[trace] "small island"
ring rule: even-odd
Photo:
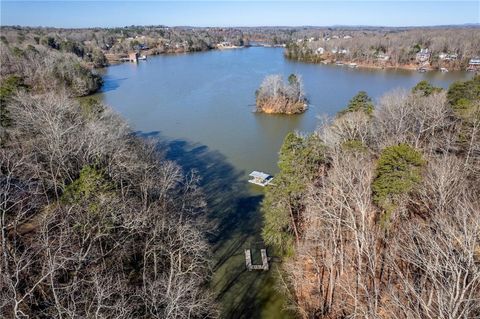
[[[288,83],[285,83],[281,75],[268,75],[263,81],[260,87],[256,92],[256,111],[271,114],[297,114],[305,112],[307,108],[306,100],[303,88],[303,84],[300,76],[293,74],[288,77]]]

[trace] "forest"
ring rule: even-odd
[[[275,178],[275,187],[268,187],[262,205],[265,223],[263,230],[263,239],[284,256],[280,281],[293,309],[303,318],[478,318],[480,314],[480,75],[471,80],[453,83],[447,90],[434,87],[425,81],[418,83],[411,91],[397,90],[387,93],[375,103],[365,92],[359,92],[335,118],[327,120],[312,134],[290,133],[284,140],[279,159],[280,172]]]
[[[395,63],[409,63],[417,50],[428,46],[433,52],[458,53],[461,68],[469,55],[479,54],[477,28],[240,28],[140,27],[133,26],[122,28],[63,29],[47,28],[1,27],[0,51],[0,318],[218,318],[221,310],[208,286],[212,273],[212,247],[207,237],[215,227],[207,218],[206,193],[199,187],[200,178],[195,171],[184,171],[177,163],[167,159],[158,141],[140,137],[109,107],[91,96],[101,88],[102,79],[97,69],[109,64],[108,54],[125,54],[135,49],[156,54],[211,50],[221,41],[244,46],[254,42],[287,45],[287,55],[293,44],[307,47],[328,37],[335,48],[348,48],[350,54],[388,54]],[[315,132],[310,134],[288,133],[279,152],[279,172],[273,185],[267,187],[260,207],[264,218],[262,237],[269,250],[275,250],[275,262],[281,261],[278,277],[279,289],[288,296],[290,308],[303,318],[480,318],[480,75],[466,81],[455,82],[446,90],[422,81],[410,90],[394,90],[375,101],[364,91],[359,92],[335,117],[324,120]],[[266,76],[255,96],[258,112],[294,114],[307,110],[301,76],[292,73],[286,80],[279,75]]]
[[[217,307],[205,285],[211,274],[209,259],[210,247],[206,237],[205,200],[198,183],[198,176],[192,172],[184,172],[176,163],[166,160],[155,142],[137,137],[123,120],[109,108],[88,95],[98,90],[102,79],[89,68],[86,59],[69,51],[40,44],[21,46],[8,40],[2,43],[0,54],[1,72],[0,85],[1,137],[0,160],[0,254],[0,318],[208,318],[218,316]]]

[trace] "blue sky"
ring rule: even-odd
[[[403,26],[413,26],[480,23],[480,1],[404,1],[400,0],[368,1],[244,1],[99,1],[35,1],[1,0],[1,25],[45,26],[60,27],[107,27],[133,25],[208,26],[300,26],[304,25],[319,26],[342,25]]]

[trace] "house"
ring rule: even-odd
[[[390,57],[387,55],[383,53],[378,53],[376,56],[377,60],[384,62],[388,61]]]
[[[316,39],[313,37],[312,37],[308,39],[308,42],[312,42]]]
[[[469,65],[469,66],[473,66],[477,67],[480,66],[480,57],[475,57],[471,59],[470,58]]]
[[[469,60],[469,64],[467,70],[468,71],[475,71],[480,70],[480,57],[475,57]]]
[[[342,38],[344,39],[350,39],[353,37],[349,35],[347,35]]]
[[[320,55],[324,54],[325,50],[323,47],[320,47],[316,49],[315,53],[319,55]]]
[[[458,54],[454,53],[455,54],[451,54],[443,52],[438,55],[438,56],[440,60],[444,60],[448,61],[457,60],[458,56]]]
[[[133,48],[133,49],[138,51],[139,50],[147,50],[150,48],[145,44],[137,44],[139,45],[135,45]]]
[[[424,49],[421,49],[416,55],[416,60],[419,62],[425,62],[429,60],[430,58],[430,53],[428,48]]]
[[[347,49],[342,49],[338,52],[341,54],[348,54],[349,52],[349,50]]]
[[[449,54],[446,58],[446,60],[457,60],[458,56],[458,54],[454,53],[456,54]]]

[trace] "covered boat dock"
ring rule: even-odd
[[[271,183],[273,179],[273,176],[270,175],[262,172],[256,171],[254,171],[248,175],[252,178],[248,180],[248,182],[264,187]]]

